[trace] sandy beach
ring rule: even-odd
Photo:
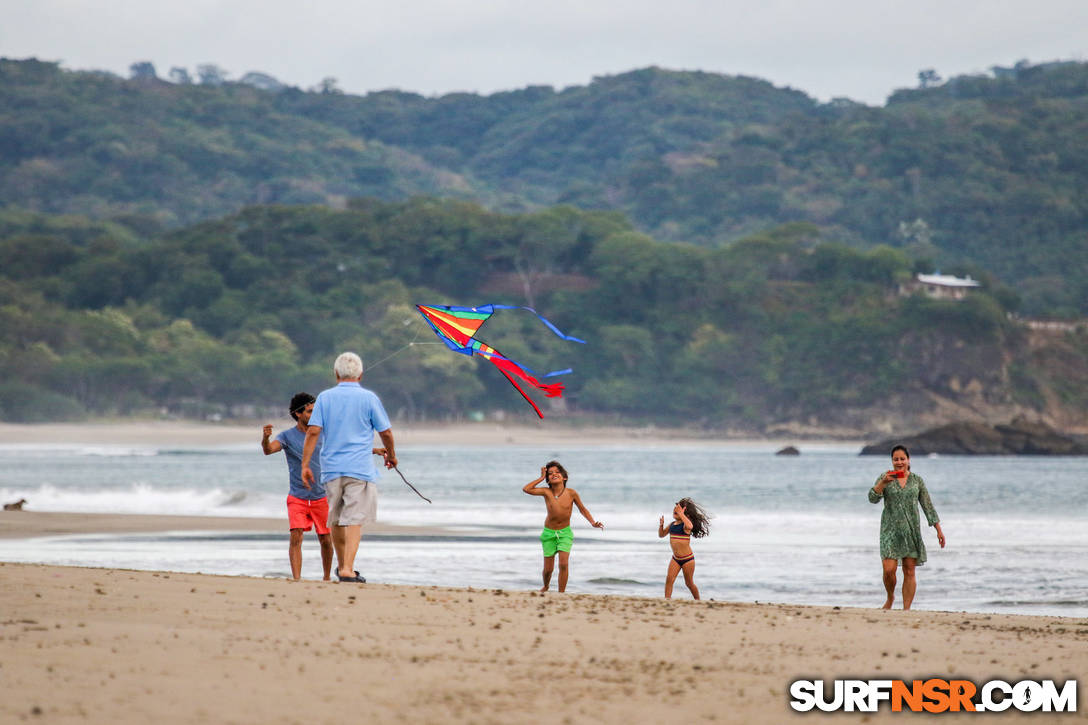
[[[785,720],[873,722],[970,718],[967,713],[935,715],[882,711],[872,714],[793,713],[788,706],[790,683],[796,679],[962,678],[974,681],[1067,680],[1088,673],[1088,621],[1052,617],[892,611],[507,591],[359,585],[107,569],[81,569],[0,563],[0,676],[5,685],[0,704],[0,721],[64,723],[273,723],[396,722],[517,723],[779,722]],[[984,722],[1006,722],[1023,716],[1014,712],[984,714]],[[1084,707],[1061,721],[1083,720]]]

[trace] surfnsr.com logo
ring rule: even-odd
[[[926,680],[835,680],[826,684],[824,680],[796,680],[790,686],[790,706],[794,711],[807,712],[816,709],[826,712],[875,712],[886,702],[894,713],[903,711],[936,713],[951,712],[1003,712],[1011,708],[1023,712],[1077,712],[1077,680],[1068,680],[1060,687],[1052,680],[1008,682],[994,679],[979,685],[967,680],[930,678]]]

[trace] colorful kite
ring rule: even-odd
[[[547,397],[561,397],[564,386],[560,383],[542,383],[535,372],[504,356],[496,350],[475,337],[479,329],[497,309],[524,309],[530,311],[558,336],[564,340],[586,344],[583,340],[565,335],[550,322],[528,307],[489,304],[477,307],[465,307],[416,304],[417,309],[441,340],[452,350],[470,356],[475,352],[495,365],[533,408],[539,417],[543,418],[541,411],[514,379],[515,377],[543,391]],[[546,378],[571,372],[569,368],[539,376]]]

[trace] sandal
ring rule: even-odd
[[[338,571],[337,574],[338,582],[342,583],[346,582],[353,583],[365,583],[366,580],[358,571],[354,571],[354,576],[349,576],[347,577],[340,575]]]

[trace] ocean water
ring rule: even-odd
[[[540,585],[541,554],[537,538],[544,518],[543,502],[520,491],[548,459],[559,459],[570,472],[570,483],[605,530],[595,530],[575,511],[569,591],[660,597],[670,553],[667,541],[657,538],[657,523],[679,497],[690,496],[714,514],[709,537],[691,542],[696,555],[696,581],[705,600],[879,607],[884,598],[877,541],[881,506],[868,503],[867,490],[889,463],[884,457],[860,457],[853,446],[811,443],[796,457],[775,456],[772,444],[707,443],[682,445],[564,446],[403,446],[398,449],[401,470],[434,504],[418,499],[394,473],[386,472],[380,484],[379,520],[394,524],[436,526],[454,530],[455,536],[386,537],[365,534],[356,567],[372,582],[529,590]],[[0,541],[0,561],[287,577],[286,466],[281,455],[263,456],[256,444],[230,447],[0,446],[0,502],[27,498],[27,510],[46,511],[284,517],[283,534],[175,531],[161,534],[72,536]],[[941,551],[933,529],[924,530],[930,560],[920,569],[916,609],[1088,616],[1088,457],[915,457],[911,468],[926,479],[949,544]],[[317,538],[309,534],[304,543],[303,577],[321,578]],[[680,580],[673,596],[690,596]]]

